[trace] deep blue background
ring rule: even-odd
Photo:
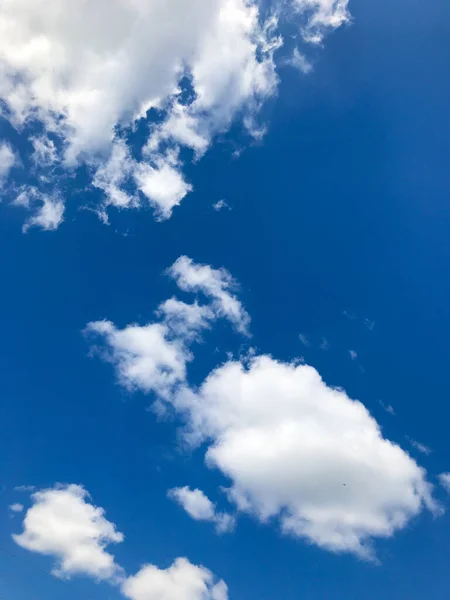
[[[157,423],[143,395],[127,395],[115,385],[110,367],[86,356],[89,348],[81,333],[87,322],[106,317],[121,326],[133,321],[148,322],[157,304],[177,290],[161,273],[182,253],[215,266],[225,266],[242,284],[241,296],[252,319],[253,346],[284,360],[303,355],[331,385],[341,386],[368,406],[389,437],[408,448],[407,435],[434,448],[430,457],[411,452],[429,471],[430,479],[450,467],[448,349],[450,334],[450,117],[450,5],[447,1],[362,0],[351,3],[354,24],[329,36],[324,49],[310,54],[316,70],[307,77],[284,67],[278,98],[264,108],[271,128],[262,145],[247,148],[236,161],[231,155],[233,132],[187,172],[196,189],[166,223],[154,223],[151,211],[112,213],[110,227],[102,226],[91,213],[78,210],[81,195],[71,197],[65,222],[56,233],[21,232],[22,212],[0,204],[0,332],[1,336],[0,481],[0,600],[116,598],[114,589],[79,579],[64,584],[49,576],[50,560],[24,552],[11,541],[11,532],[20,530],[20,515],[11,519],[6,505],[27,498],[11,491],[19,484],[52,485],[55,481],[83,483],[127,538],[113,551],[130,573],[147,561],[166,566],[179,554],[209,567],[229,584],[231,600],[363,600],[441,600],[450,596],[448,576],[450,519],[447,515],[435,521],[426,513],[393,539],[377,544],[382,566],[367,565],[352,557],[331,555],[242,517],[235,535],[217,538],[210,526],[193,522],[164,495],[170,486],[188,484],[201,487],[217,500],[216,483],[224,483],[218,475],[205,472],[200,458],[176,454],[174,423]],[[218,328],[197,351],[190,378],[199,381],[228,350],[238,350],[241,340],[226,329]],[[234,210],[216,213],[210,205],[224,197]],[[378,401],[394,405],[396,417],[384,412]],[[310,348],[301,346],[299,332],[309,336]],[[358,361],[350,361],[348,349],[358,352]],[[371,331],[364,323],[365,319],[376,322]],[[0,134],[11,135],[3,122]],[[319,348],[324,337],[330,349]]]

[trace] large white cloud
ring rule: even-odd
[[[228,600],[227,586],[223,581],[215,582],[212,573],[203,567],[194,565],[184,558],[179,558],[167,569],[159,569],[153,565],[146,565],[134,576],[128,578],[122,587],[123,594],[131,600]]]
[[[75,166],[86,159],[94,171],[93,184],[105,191],[105,200],[98,210],[104,219],[106,206],[113,205],[123,208],[139,206],[144,198],[155,208],[157,219],[167,218],[192,188],[183,175],[178,153],[182,147],[191,148],[197,158],[206,151],[217,134],[227,129],[235,118],[240,118],[250,133],[262,131],[254,122],[259,108],[266,98],[276,92],[278,80],[274,54],[282,43],[278,21],[297,15],[306,39],[321,40],[326,29],[337,27],[348,19],[347,0],[292,0],[282,4],[257,0],[89,0],[5,0],[0,7],[0,99],[3,115],[20,129],[33,120],[38,122],[43,134],[32,134],[30,140],[34,148],[32,159],[36,165],[44,168],[63,160],[66,166]],[[143,148],[133,148],[133,159],[122,135],[124,129],[133,125],[151,109],[154,122]],[[54,136],[62,143],[55,146]]]
[[[58,561],[52,573],[64,578],[76,574],[85,574],[98,579],[113,580],[119,576],[121,570],[116,564],[113,556],[106,551],[106,545],[123,541],[123,535],[116,530],[115,526],[104,517],[104,510],[91,504],[86,490],[78,485],[67,485],[39,491],[32,495],[33,504],[24,517],[23,533],[13,536],[16,543],[28,550],[42,554],[53,556]]]
[[[425,507],[437,511],[425,473],[408,454],[397,445],[384,438],[377,423],[361,403],[350,399],[343,391],[328,387],[310,365],[280,363],[267,355],[252,358],[248,365],[231,361],[213,371],[197,391],[185,387],[173,400],[177,409],[183,413],[187,421],[186,437],[195,444],[207,441],[206,464],[219,469],[230,479],[229,499],[241,510],[252,514],[264,522],[277,518],[284,532],[304,538],[331,551],[348,551],[367,558],[372,558],[371,538],[390,537]]]

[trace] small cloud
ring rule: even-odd
[[[65,206],[58,192],[54,192],[52,196],[41,192],[33,186],[23,186],[18,195],[11,203],[13,206],[23,208],[32,212],[31,216],[27,218],[22,228],[24,234],[32,227],[37,227],[46,231],[55,231],[64,220]]]
[[[381,400],[379,400],[379,403],[382,408],[388,413],[394,416],[396,414],[394,409],[391,405],[387,404],[386,404]]]
[[[17,513],[19,513],[23,511],[24,510],[24,506],[22,504],[18,503],[15,503],[11,505],[10,504],[9,508],[12,512]]]
[[[426,455],[430,455],[432,453],[432,449],[425,445],[409,437],[407,438],[412,447],[414,448],[421,453]]]
[[[288,65],[298,70],[302,73],[306,75],[313,71],[313,66],[305,56],[295,47],[292,56],[286,61],[286,65]]]
[[[375,325],[375,321],[372,321],[366,318],[365,320],[364,318],[364,324],[366,328],[370,331],[372,331],[373,330]]]
[[[193,519],[199,521],[208,521],[215,524],[217,533],[223,533],[230,532],[235,528],[236,522],[236,518],[231,514],[218,512],[214,503],[206,496],[202,490],[196,489],[192,490],[187,486],[180,488],[174,488],[168,491],[168,497],[178,503],[187,513]]]
[[[362,320],[363,325],[370,331],[374,330],[375,322],[367,318],[362,319],[357,316],[354,312],[346,310],[344,310],[342,314],[349,320],[352,321],[357,321],[361,322]]]
[[[36,490],[36,487],[32,485],[20,485],[22,486],[17,486],[12,489],[17,492],[32,492]]]
[[[232,210],[232,207],[223,199],[219,200],[219,201],[212,205],[215,211],[217,211],[217,212],[223,209],[226,209],[230,211]]]
[[[439,482],[444,489],[449,493],[450,493],[450,472],[446,472],[442,473],[438,476]]]
[[[310,343],[306,335],[301,333],[299,335],[299,339],[302,344],[306,347],[309,347],[310,345]]]
[[[327,339],[325,338],[326,337],[322,338],[322,341],[320,345],[320,349],[325,351],[329,350],[330,346],[330,345]]]
[[[356,319],[356,315],[350,311],[344,310],[342,314],[349,320],[354,320]]]
[[[12,168],[18,163],[17,158],[14,151],[10,145],[6,142],[0,141],[0,189],[4,185]]]
[[[356,351],[352,350],[347,351],[349,352],[350,357],[353,361],[357,359],[358,355]]]

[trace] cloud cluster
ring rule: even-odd
[[[214,523],[219,534],[233,530],[235,526],[235,518],[231,515],[227,513],[222,513],[217,511],[216,506],[201,490],[197,489],[192,490],[187,486],[170,489],[167,496],[179,503],[192,519],[200,521],[206,521]]]
[[[194,358],[186,343],[214,320],[205,310],[228,318],[239,331],[246,332],[247,315],[238,299],[229,289],[234,282],[229,273],[196,263],[186,257],[180,257],[168,271],[184,292],[203,292],[211,301],[205,306],[184,304],[172,299],[159,308],[164,321],[141,328],[133,325],[118,333],[111,323],[100,325],[106,330],[104,351],[111,353],[121,380],[144,392],[155,391],[164,406],[171,406],[185,420],[184,437],[191,446],[204,448],[206,466],[221,470],[230,483],[226,495],[237,511],[249,513],[262,522],[276,521],[284,533],[303,538],[325,549],[336,552],[350,552],[367,559],[374,559],[373,538],[388,538],[403,527],[425,507],[434,512],[438,512],[425,471],[398,445],[384,438],[379,426],[362,403],[348,397],[344,391],[328,387],[314,368],[298,362],[283,362],[264,355],[231,360],[213,370],[197,389],[189,385],[185,365]],[[214,504],[200,491],[185,487],[173,489],[170,493],[194,519],[218,522]],[[156,342],[142,344],[128,335],[147,337],[149,329],[172,326],[169,343],[165,334]],[[170,352],[159,342],[164,338],[169,345]],[[149,352],[155,353],[148,361]]]
[[[156,312],[159,320],[145,325],[131,324],[121,330],[109,321],[90,322],[86,328],[86,333],[99,342],[97,348],[104,359],[114,364],[120,383],[129,389],[140,389],[146,393],[153,392],[160,398],[170,399],[177,387],[186,380],[186,366],[193,358],[190,348],[191,343],[200,339],[203,332],[210,327],[212,322],[219,318],[226,318],[239,330],[247,333],[247,329],[250,319],[241,303],[231,291],[237,288],[237,284],[228,271],[196,263],[186,256],[181,256],[167,272],[183,291],[203,294],[210,302],[206,304],[200,304],[197,300],[190,304],[171,298],[162,303]]]
[[[217,581],[211,572],[204,567],[195,565],[185,558],[177,558],[168,569],[161,569],[151,564],[143,566],[137,574],[127,577],[123,570],[115,561],[114,557],[106,551],[106,546],[112,543],[123,542],[124,536],[104,516],[104,509],[91,505],[89,495],[83,487],[74,484],[65,486],[59,485],[52,488],[35,492],[32,496],[33,503],[26,513],[23,524],[23,533],[12,536],[16,543],[27,550],[54,557],[57,566],[52,571],[54,575],[68,579],[75,575],[83,575],[106,581],[117,586],[124,597],[133,600],[228,600],[227,585],[222,581]]]
[[[292,0],[282,4],[257,0],[86,0],[8,0],[0,6],[0,100],[3,116],[26,136],[34,149],[29,157],[36,168],[46,169],[56,164],[71,169],[86,161],[92,171],[92,185],[104,192],[104,200],[96,209],[105,221],[107,207],[130,208],[149,202],[159,220],[169,218],[173,210],[193,188],[184,178],[180,151],[188,149],[194,159],[200,158],[218,136],[238,118],[250,135],[259,137],[264,128],[257,123],[259,110],[266,99],[276,93],[278,84],[275,55],[282,44],[282,21],[297,19],[305,39],[316,43],[321,41],[326,31],[338,27],[349,19],[346,0]],[[142,144],[130,145],[127,137],[141,118],[147,120],[148,136]]]

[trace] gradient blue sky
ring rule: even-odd
[[[450,469],[448,347],[450,332],[450,242],[449,177],[450,137],[450,5],[447,1],[355,0],[350,3],[352,23],[333,32],[311,53],[315,69],[306,75],[289,66],[279,66],[280,90],[259,111],[268,131],[260,142],[250,143],[235,126],[214,143],[201,160],[184,168],[194,189],[166,222],[156,222],[151,210],[110,211],[110,226],[103,225],[94,213],[79,209],[86,176],[82,169],[63,184],[67,203],[64,222],[54,231],[21,231],[24,213],[10,206],[9,191],[0,205],[1,355],[0,458],[0,596],[1,600],[122,598],[116,588],[78,576],[63,582],[50,575],[52,559],[20,548],[10,536],[21,531],[23,514],[11,514],[7,507],[16,502],[30,506],[29,494],[13,491],[19,484],[48,488],[57,482],[82,484],[127,539],[113,549],[118,562],[131,573],[148,561],[165,568],[179,555],[210,569],[228,584],[230,600],[354,600],[440,600],[450,595],[448,577],[450,522],[448,513],[434,519],[426,510],[390,539],[374,541],[380,564],[367,563],[350,554],[335,554],[281,533],[275,524],[263,525],[250,516],[241,516],[233,534],[217,536],[210,524],[191,520],[178,505],[166,498],[168,488],[188,484],[223,502],[216,488],[225,482],[220,472],[204,468],[202,454],[180,451],[174,422],[160,422],[149,409],[150,398],[139,392],[131,393],[118,386],[111,366],[89,356],[89,345],[81,332],[88,322],[107,318],[121,327],[133,322],[148,323],[160,302],[176,293],[176,286],[162,273],[182,254],[214,267],[225,267],[241,285],[239,297],[251,317],[252,340],[242,339],[221,323],[195,348],[195,361],[190,368],[190,381],[197,385],[230,352],[238,353],[249,346],[287,362],[300,355],[321,374],[327,385],[343,387],[349,396],[361,400],[380,424],[384,436],[402,446],[427,472],[437,500],[449,504],[437,475]],[[24,153],[25,140],[5,118],[0,121],[0,137]],[[212,204],[224,198],[233,210],[214,211]],[[17,184],[28,183],[29,170],[17,172]],[[410,440],[426,445],[433,452],[421,453]],[[89,203],[102,193],[89,189]],[[246,145],[238,158],[231,153]]]

